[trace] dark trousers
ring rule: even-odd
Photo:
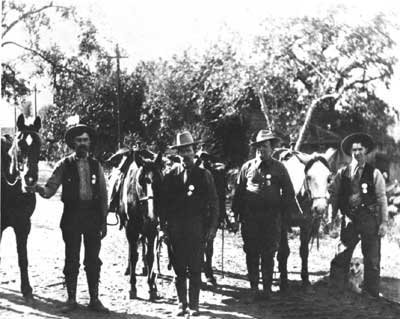
[[[332,274],[338,271],[342,272],[344,274],[348,274],[350,263],[354,249],[361,239],[361,248],[364,260],[364,290],[373,296],[379,296],[380,275],[381,241],[378,232],[378,223],[375,215],[366,208],[362,208],[355,212],[351,222],[346,227],[346,249],[335,257],[331,262],[331,272]]]
[[[176,276],[176,285],[179,302],[187,307],[187,277],[189,280],[189,307],[193,309],[197,308],[199,303],[199,297],[201,282],[201,272],[204,249],[204,240],[203,221],[201,217],[191,217],[178,220],[174,220],[168,221],[168,229],[170,241],[170,257]]]
[[[64,272],[67,288],[72,290],[76,289],[76,285],[80,264],[80,250],[82,241],[82,237],[85,250],[84,259],[84,265],[91,297],[97,298],[100,269],[102,263],[99,256],[101,245],[100,222],[100,216],[98,211],[90,204],[83,202],[73,207],[64,207],[64,212],[61,223],[62,234],[65,245],[65,261]]]
[[[214,239],[206,241],[205,240],[205,245],[204,250],[205,254],[204,255],[205,259],[203,264],[205,276],[208,278],[213,278],[212,259],[214,250],[213,247],[214,243]]]
[[[243,248],[246,254],[246,261],[248,272],[248,276],[251,288],[258,289],[260,259],[264,291],[271,290],[274,265],[274,260],[275,254],[279,247],[281,227],[281,219],[279,214],[264,211],[260,211],[248,212],[242,222],[241,232],[244,244]]]
[[[98,283],[100,274],[100,270],[102,262],[99,257],[99,254],[101,246],[101,241],[100,232],[91,230],[86,231],[82,231],[66,228],[68,229],[62,229],[62,234],[65,245],[65,259],[64,274],[67,282],[70,280],[76,280],[79,272],[80,262],[80,250],[83,236],[83,239],[85,251],[84,258],[84,265],[88,280],[88,282]]]

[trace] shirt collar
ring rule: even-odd
[[[269,158],[265,160],[261,160],[261,159],[257,157],[255,160],[255,164],[257,168],[261,168],[263,166],[267,166],[271,164],[272,162],[272,158]]]

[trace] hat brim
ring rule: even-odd
[[[68,146],[73,149],[74,147],[74,139],[75,137],[83,134],[83,133],[87,133],[89,135],[92,145],[95,141],[96,137],[95,130],[88,126],[84,125],[79,125],[69,128],[65,134],[65,141]]]
[[[199,144],[202,141],[193,141],[195,142],[188,143],[177,145],[175,145],[169,146],[169,149],[177,149],[182,148],[188,146]]]
[[[282,140],[278,137],[269,137],[264,139],[263,139],[259,141],[255,141],[250,143],[249,145],[251,146],[255,146],[259,144],[264,143],[266,141],[271,141],[278,142]]]
[[[342,140],[341,147],[342,151],[347,155],[351,156],[351,149],[353,144],[356,143],[361,143],[367,150],[367,154],[371,152],[375,147],[375,144],[371,136],[365,133],[354,133],[350,135],[349,135]]]

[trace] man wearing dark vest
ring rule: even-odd
[[[366,155],[374,149],[374,142],[369,135],[362,133],[355,133],[346,137],[342,142],[341,147],[343,152],[352,157],[351,163],[339,170],[332,185],[331,201],[332,205],[332,218],[335,219],[339,208],[343,217],[341,236],[341,240],[347,248],[331,261],[331,278],[337,281],[339,274],[347,274],[354,249],[361,238],[361,248],[364,259],[364,278],[363,291],[374,297],[379,297],[381,246],[381,238],[386,234],[388,218],[385,182],[381,172],[366,162]],[[348,217],[351,221],[346,227],[344,216]],[[339,276],[344,281],[346,276]]]
[[[283,164],[271,157],[273,149],[279,139],[269,130],[259,130],[255,141],[249,144],[256,148],[256,157],[243,165],[240,171],[233,199],[232,208],[235,214],[235,218],[241,223],[241,231],[244,244],[243,248],[246,255],[246,261],[251,290],[247,303],[259,300],[269,300],[271,293],[275,254],[279,247],[282,222],[286,220],[289,207],[296,207],[294,189],[287,170]],[[260,258],[263,287],[263,293],[258,292]]]
[[[65,141],[70,148],[74,149],[74,153],[64,158],[58,162],[51,176],[44,186],[37,185],[36,190],[43,198],[49,198],[55,194],[60,185],[62,185],[62,192],[61,199],[64,204],[64,208],[60,226],[65,244],[65,263],[64,272],[68,295],[68,299],[65,306],[62,310],[66,312],[77,309],[76,295],[77,281],[80,263],[80,248],[83,235],[85,250],[84,262],[90,297],[89,309],[100,312],[108,312],[108,309],[104,307],[98,297],[98,290],[101,262],[99,256],[102,238],[106,236],[107,191],[103,169],[99,162],[89,155],[90,147],[95,140],[95,131],[86,125],[80,124],[69,129],[65,135]]]
[[[216,234],[218,223],[218,199],[212,174],[206,169],[196,166],[194,162],[195,153],[193,147],[196,143],[189,132],[184,132],[177,135],[177,144],[171,147],[176,150],[183,159],[183,165],[174,165],[170,172],[165,175],[162,193],[163,211],[160,217],[161,228],[167,235],[169,245],[171,262],[176,275],[175,281],[179,302],[178,316],[183,316],[188,313],[192,316],[199,316],[199,297],[201,282],[201,271],[204,249],[204,241],[213,239]],[[187,287],[187,279],[189,279],[189,291]],[[190,295],[187,299],[187,291]]]

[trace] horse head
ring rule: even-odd
[[[311,210],[313,215],[322,216],[327,213],[329,202],[329,186],[332,180],[332,174],[329,163],[330,158],[335,154],[329,148],[325,154],[316,153],[312,154],[296,153],[296,156],[303,165],[304,163],[304,180],[302,188],[303,193],[311,202]]]
[[[135,177],[134,185],[136,185],[135,189],[139,205],[144,210],[143,213],[153,222],[158,214],[161,186],[163,174],[162,175],[163,162],[161,153],[159,153],[155,156],[147,151],[135,151],[135,162],[137,166],[137,170]]]
[[[41,121],[39,117],[37,117],[32,125],[26,125],[24,116],[22,114],[18,117],[17,124],[17,133],[8,152],[10,158],[9,175],[21,180],[22,190],[24,191],[26,186],[33,186],[37,183],[38,177],[38,166],[41,143],[41,138],[38,132],[41,127]]]

